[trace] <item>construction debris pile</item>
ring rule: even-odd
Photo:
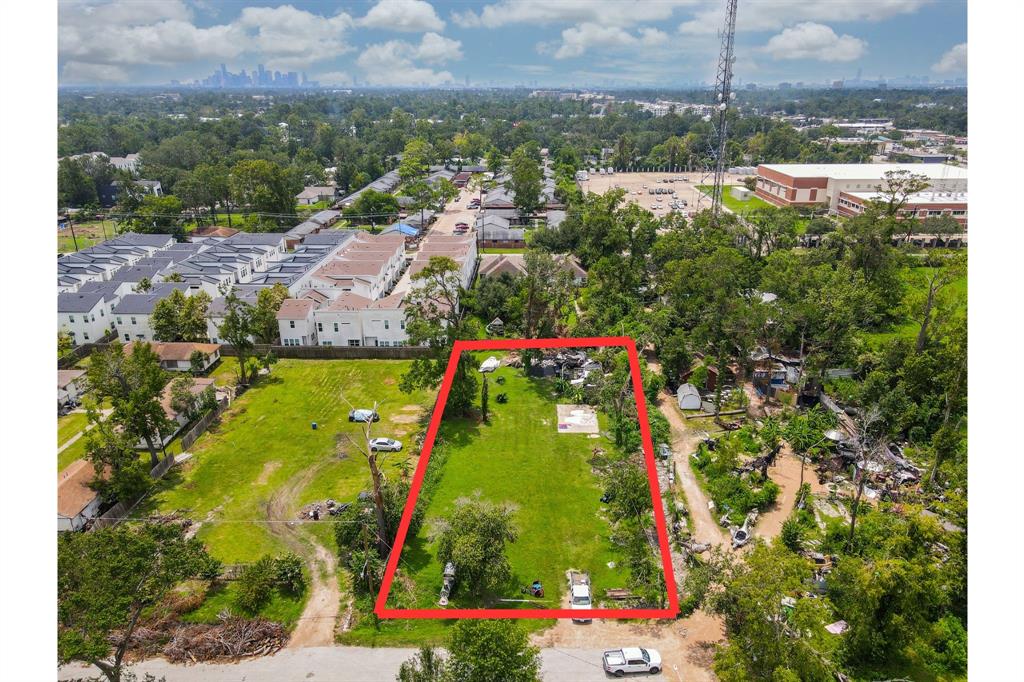
[[[557,377],[567,380],[573,385],[584,385],[591,373],[603,373],[603,366],[598,362],[590,358],[585,350],[577,349],[563,349],[556,352],[545,353],[542,359],[532,364],[529,370],[530,375],[536,377]]]

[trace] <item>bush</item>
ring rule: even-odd
[[[282,590],[295,595],[302,593],[306,586],[305,578],[303,572],[302,560],[295,553],[289,553],[274,560],[277,587]]]
[[[799,553],[802,549],[802,535],[803,531],[799,522],[795,518],[791,517],[784,521],[781,530],[780,536],[783,543],[787,548],[794,552]]]
[[[236,596],[236,606],[243,612],[250,615],[255,615],[270,601],[277,579],[275,560],[267,555],[244,569],[238,581],[238,590]]]

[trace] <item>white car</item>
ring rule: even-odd
[[[626,673],[643,673],[656,674],[660,672],[662,667],[661,657],[657,650],[631,647],[615,650],[605,651],[603,657],[603,667],[606,672],[621,678]]]
[[[375,438],[370,441],[370,448],[374,451],[386,451],[397,452],[402,450],[402,443],[398,440],[386,438]]]

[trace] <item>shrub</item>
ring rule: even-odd
[[[274,560],[277,587],[282,590],[295,595],[302,593],[306,587],[305,578],[303,573],[302,560],[295,553],[289,553]]]
[[[238,590],[236,596],[236,605],[241,611],[250,615],[256,614],[269,602],[277,580],[275,561],[271,556],[267,555],[244,569],[238,581]]]
[[[799,553],[802,549],[802,529],[799,522],[795,518],[791,517],[784,521],[781,530],[780,536],[783,543],[789,550]]]

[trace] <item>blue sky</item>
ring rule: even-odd
[[[338,3],[181,0],[103,2],[64,0],[59,5],[59,64],[61,84],[148,85],[204,78],[223,62],[231,72],[250,71],[260,62],[270,69],[303,71],[326,85],[437,86],[448,84],[553,86],[613,85],[670,87],[713,79],[724,0],[503,0],[451,2],[416,0],[376,0]],[[735,77],[745,82],[825,82],[863,74],[863,78],[929,76],[934,82],[967,76],[967,0],[739,0]]]

